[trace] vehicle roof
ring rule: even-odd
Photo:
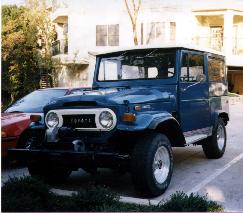
[[[224,54],[222,52],[214,50],[209,48],[205,48],[200,46],[188,44],[170,43],[165,43],[167,44],[155,45],[142,45],[126,47],[112,47],[108,49],[102,50],[99,52],[93,51],[95,52],[90,51],[89,53],[96,56],[101,55],[118,52],[124,51],[135,50],[154,49],[160,48],[162,49],[175,48],[179,48],[193,50],[200,51],[204,52],[211,53],[218,55],[224,56]]]

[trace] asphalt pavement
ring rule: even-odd
[[[72,173],[72,174],[65,184],[57,185],[52,186],[60,193],[69,193],[69,191],[75,191],[79,188],[88,184],[96,183],[97,185],[107,186],[120,195],[122,200],[126,202],[132,202],[144,204],[151,202],[155,204],[170,197],[170,195],[178,191],[183,191],[189,194],[192,192],[207,195],[209,199],[216,201],[224,206],[226,211],[243,211],[243,98],[240,100],[231,99],[230,104],[230,121],[226,128],[227,128],[227,146],[225,154],[222,158],[215,160],[210,160],[205,157],[203,152],[201,146],[190,146],[183,148],[173,148],[174,158],[174,170],[170,186],[164,194],[158,197],[148,200],[139,198],[133,188],[129,174],[122,175],[116,174],[110,170],[106,169],[99,170],[99,174],[94,176],[87,174],[81,169],[78,171]],[[19,168],[17,169],[9,169],[3,170],[1,176],[3,185],[10,177],[28,175],[28,172],[26,168]]]

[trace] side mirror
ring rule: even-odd
[[[200,83],[202,83],[206,82],[206,75],[204,74],[198,74],[196,77],[196,81]]]

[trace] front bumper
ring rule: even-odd
[[[80,168],[89,166],[93,166],[103,168],[114,168],[118,166],[125,165],[129,162],[131,156],[127,155],[121,155],[117,153],[96,152],[92,151],[79,152],[69,151],[54,150],[32,149],[10,149],[9,152],[10,157],[24,160],[27,162],[33,161],[52,162],[58,163],[75,168]]]

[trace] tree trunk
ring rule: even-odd
[[[138,37],[137,32],[136,25],[133,25],[133,35],[134,45],[138,45]]]
[[[138,0],[138,3],[136,7],[135,0],[130,0],[132,1],[132,5],[129,7],[127,0],[125,0],[125,3],[127,11],[131,20],[133,33],[133,37],[134,45],[138,45],[138,41],[137,26],[137,18],[138,14],[141,4],[141,0]],[[132,10],[131,8],[132,6]]]

